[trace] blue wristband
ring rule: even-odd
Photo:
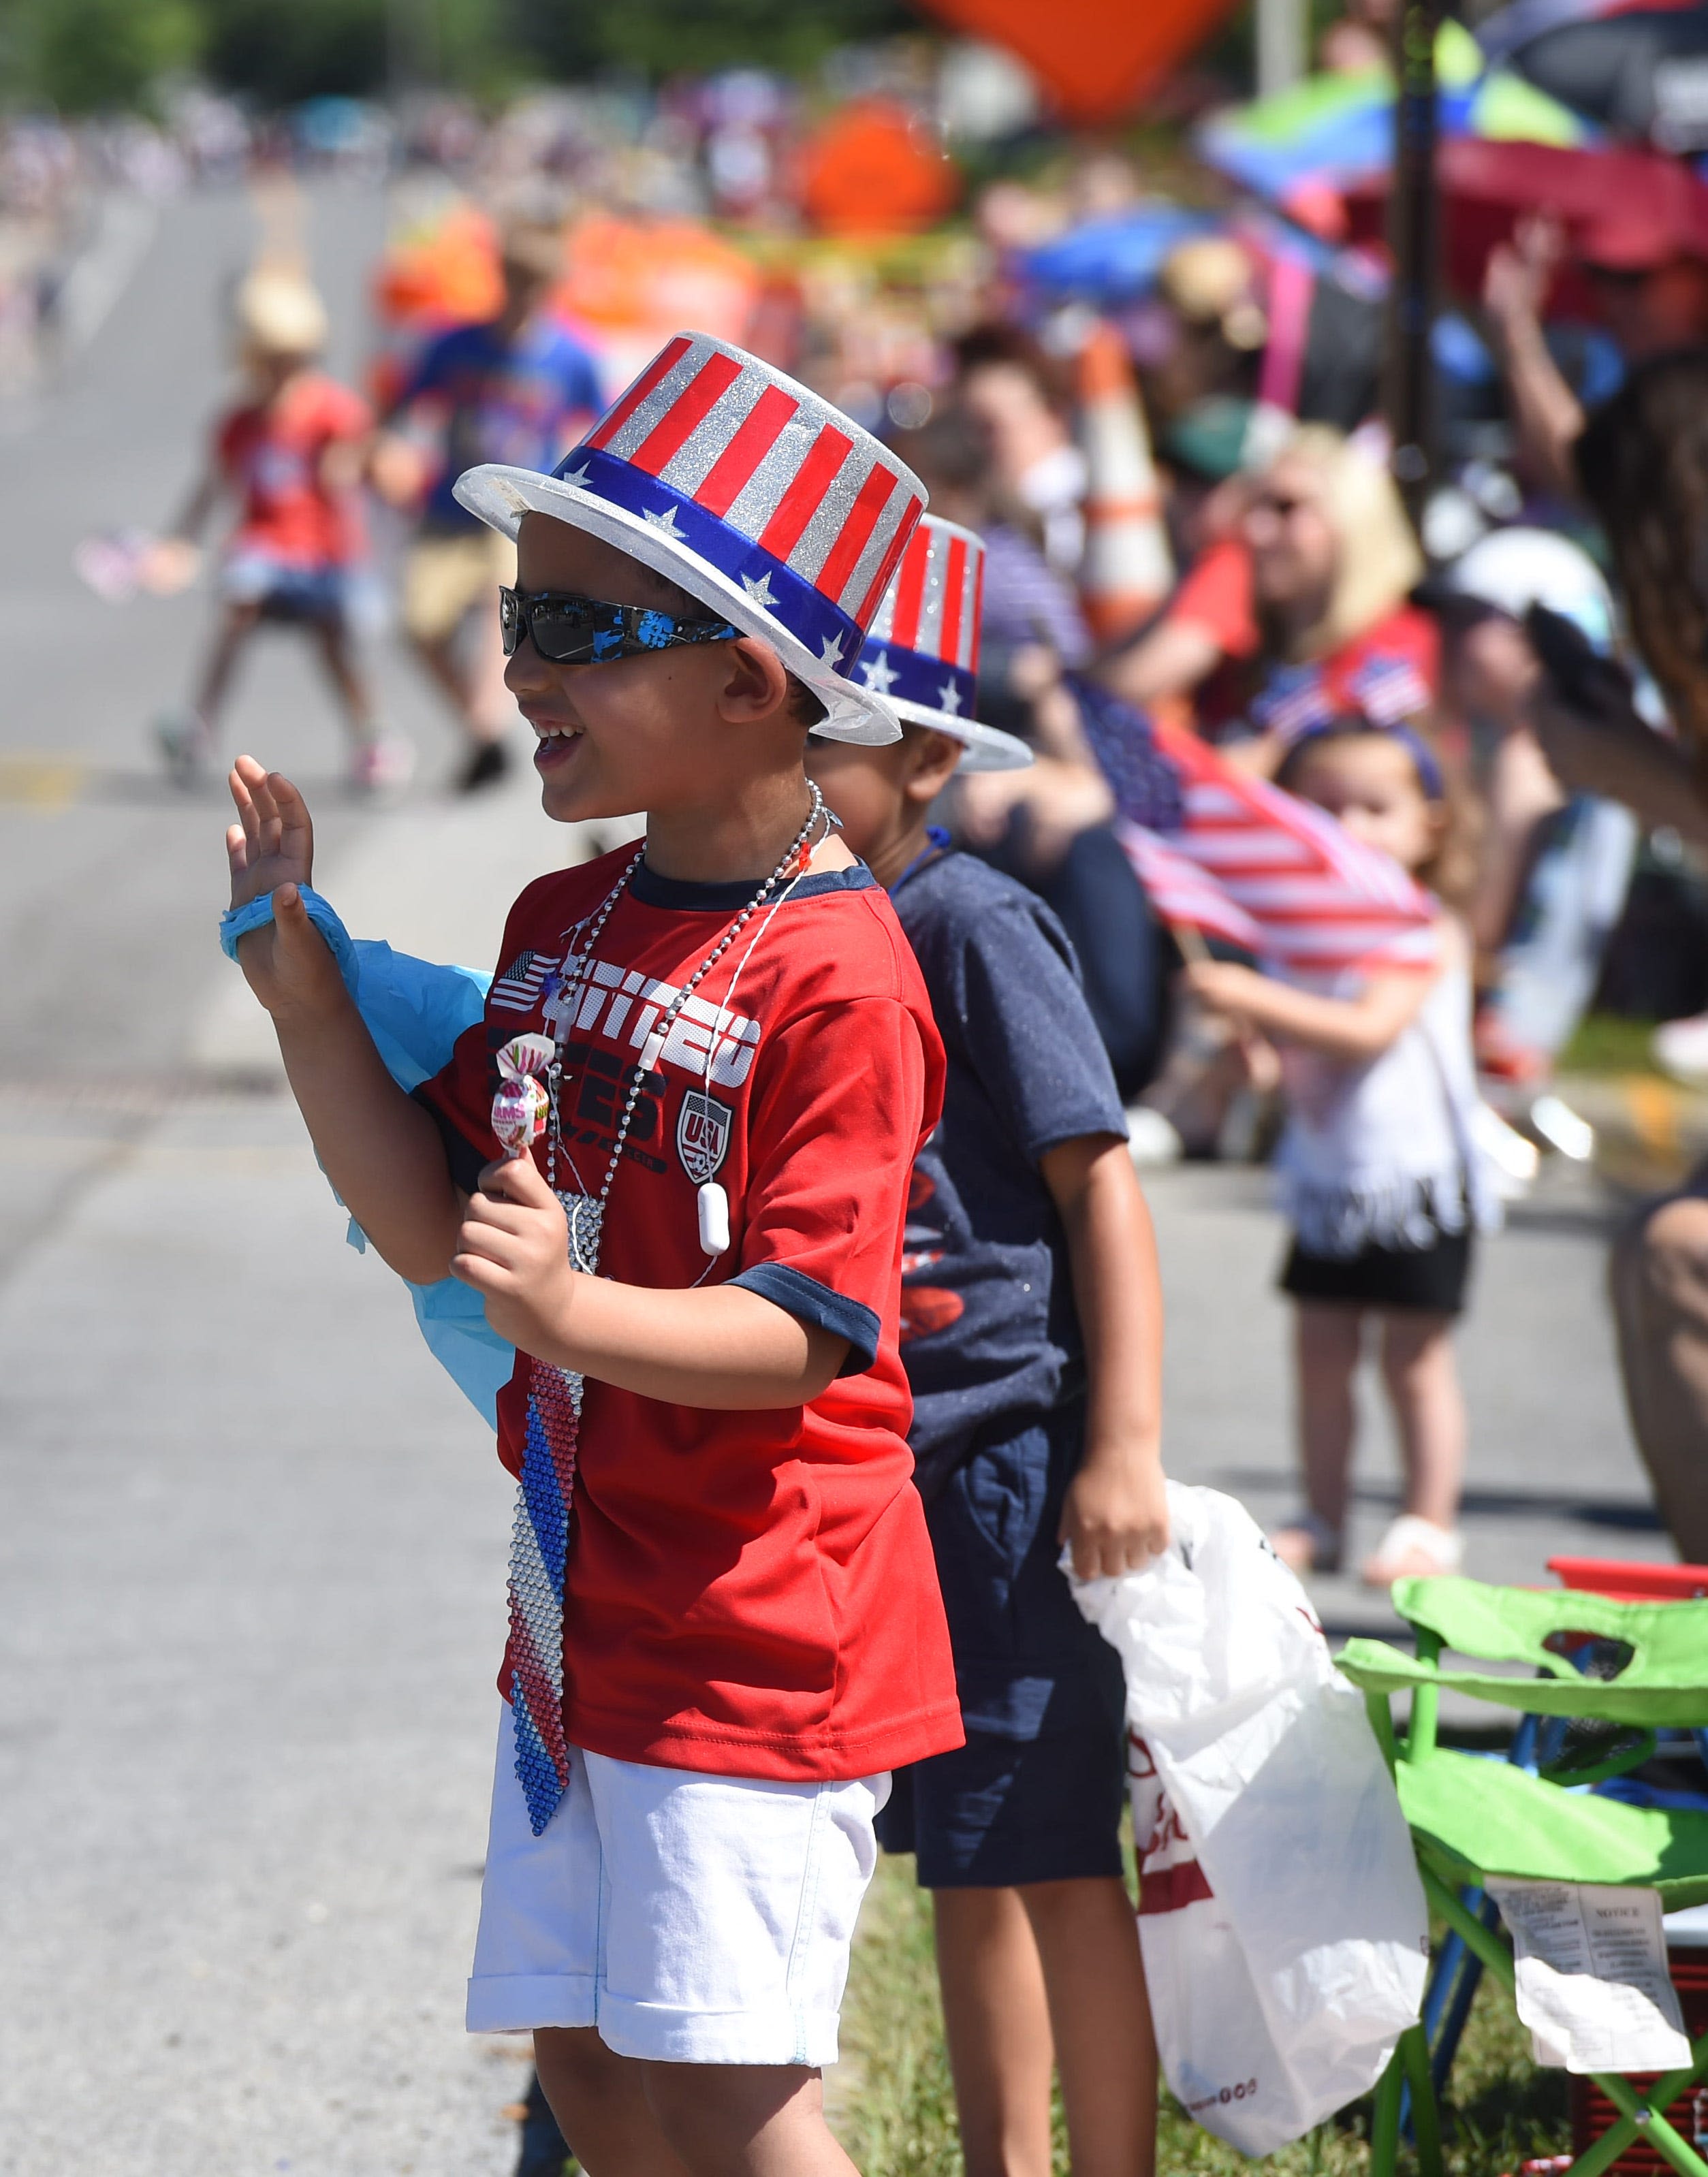
[[[352,940],[336,912],[323,897],[306,885],[298,887],[303,903],[334,956],[347,985],[354,986],[355,958]],[[237,960],[238,941],[243,936],[274,920],[271,892],[259,896],[241,907],[225,910],[220,920],[221,947],[229,959]]]

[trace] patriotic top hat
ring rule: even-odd
[[[899,728],[879,696],[849,678],[866,630],[923,510],[926,494],[919,480],[877,440],[816,394],[741,350],[705,334],[676,335],[552,474],[492,464],[466,471],[455,485],[456,499],[484,521],[514,539],[524,515],[536,510],[592,533],[675,582],[744,632],[767,641],[825,706],[827,716],[814,729],[826,738],[875,743],[894,741]]]
[[[958,770],[1015,769],[1032,763],[1032,751],[1017,737],[974,720],[985,550],[975,533],[947,521],[925,514],[906,548],[892,584],[877,609],[856,670],[864,685],[908,722],[931,728],[964,743]]]

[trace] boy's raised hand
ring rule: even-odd
[[[238,961],[253,991],[270,1012],[314,1009],[343,989],[333,955],[308,918],[298,889],[311,881],[314,830],[303,796],[282,774],[268,772],[252,756],[242,756],[232,767],[228,783],[240,821],[227,829],[226,843],[234,908],[270,892],[273,894],[274,922],[246,934],[238,942]]]

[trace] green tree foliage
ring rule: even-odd
[[[748,63],[794,73],[810,69],[835,46],[917,26],[919,17],[901,0],[0,0],[0,94],[13,101],[44,101],[71,113],[142,106],[161,74],[190,67],[269,109],[323,94],[377,95],[401,73],[411,79],[483,92],[531,76],[584,81],[615,70],[657,80],[674,74]]]
[[[205,23],[205,64],[212,79],[267,106],[281,106],[321,95],[376,95],[400,80],[477,91],[503,88],[516,72],[519,42],[505,0],[199,0]]]
[[[194,61],[199,49],[201,25],[194,0],[9,0],[0,12],[0,84],[14,95],[45,101],[71,115],[145,106],[152,87],[163,74]]]
[[[733,65],[759,65],[792,73],[809,69],[837,46],[919,26],[919,15],[898,0],[596,0],[596,4],[577,5],[576,0],[511,0],[512,19],[521,44],[550,73],[570,79],[613,67],[632,70],[656,80],[677,71],[701,72]]]
[[[364,95],[382,88],[387,74],[387,0],[199,0],[204,29],[202,64],[215,82],[248,93],[267,106],[286,106],[312,96],[332,94]]]

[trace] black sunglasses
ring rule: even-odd
[[[723,619],[682,618],[651,608],[612,603],[572,593],[528,592],[501,586],[499,592],[502,645],[505,656],[512,655],[525,636],[530,636],[540,657],[551,663],[582,664],[607,662],[682,645],[736,639],[739,630]]]

